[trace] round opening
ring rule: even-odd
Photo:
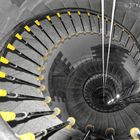
[[[113,112],[124,108],[124,106],[119,107],[121,106],[120,105],[117,101],[118,98],[117,98],[119,94],[117,94],[120,87],[119,86],[116,79],[114,79],[114,77],[110,75],[108,75],[107,80],[105,87],[103,87],[102,76],[101,74],[97,74],[91,77],[86,81],[84,85],[83,92],[84,98],[88,105],[94,109],[101,112]]]

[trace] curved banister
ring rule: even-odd
[[[45,13],[44,13],[40,15],[40,14],[32,18],[24,20],[25,21],[21,22],[13,28],[13,32],[6,43],[3,45],[6,46],[8,41],[9,42],[11,43],[14,42],[13,38],[17,32],[20,33],[22,33],[24,30],[24,26],[26,25],[31,26],[33,25],[35,20],[38,19],[40,21],[46,19],[46,15],[52,16],[56,16],[56,13],[59,12],[61,14],[66,14],[68,10],[69,11],[72,13],[77,13],[77,11],[79,11],[84,14],[89,12],[92,16],[93,15],[101,17],[101,13],[98,12],[90,9],[80,8],[76,8],[77,7],[73,8],[65,8],[54,10],[48,13],[49,12]],[[121,28],[124,29],[125,32],[133,39],[135,43],[139,50],[140,48],[140,46],[137,40],[133,34],[124,26],[120,24],[120,23],[115,20],[114,23],[115,24]],[[105,15],[105,19],[106,18],[109,20],[107,21],[111,21],[111,19]]]

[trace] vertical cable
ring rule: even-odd
[[[110,50],[112,38],[112,34],[114,21],[114,17],[116,5],[116,0],[113,0],[112,14],[111,21],[110,31],[109,38],[108,50],[107,57],[106,71],[105,78],[105,83],[106,83],[108,71],[108,66],[110,54]]]
[[[104,73],[105,68],[104,67],[104,0],[101,0],[101,4],[102,14],[102,70],[103,84],[103,95],[104,93],[104,86],[105,82]]]

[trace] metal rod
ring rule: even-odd
[[[133,44],[130,50],[129,49],[130,54],[132,50],[133,49],[135,44],[133,42]]]
[[[53,135],[53,134],[67,126],[69,123],[70,122],[65,122],[63,123],[62,123],[58,125],[48,128],[45,130],[43,130],[40,132],[35,133],[35,137],[37,138],[44,137],[46,139]],[[46,133],[45,134],[45,132],[46,132]]]
[[[39,97],[27,95],[21,94],[12,93],[8,93],[7,96],[8,98],[21,99],[27,100],[25,99],[30,100],[41,100],[42,101],[46,99],[43,97]]]
[[[92,30],[91,18],[89,14],[88,16],[90,28],[91,32]]]
[[[81,140],[87,140],[89,135],[90,135],[91,131],[89,130],[85,135],[83,139]]]
[[[124,32],[124,30],[121,31],[121,35],[119,41],[120,43]]]
[[[98,27],[99,30],[98,30],[100,34],[100,18],[98,14],[97,16],[98,21],[98,25],[99,29]]]
[[[57,17],[60,19],[61,23],[63,26],[68,36],[69,34],[69,33],[61,17]]]
[[[108,32],[108,19],[106,17],[106,36]]]
[[[34,39],[36,39],[47,51],[48,49],[44,43],[42,43],[42,41],[31,31],[27,33],[29,33]]]
[[[113,134],[111,137],[111,140],[114,140]]]
[[[28,113],[24,112],[20,113],[16,113],[16,118],[15,119],[16,121],[20,121],[26,119],[30,119],[39,117],[44,116],[51,115],[55,112],[53,111],[41,111],[39,112],[30,112]]]
[[[69,35],[69,33],[63,21],[61,19],[61,22],[63,26],[64,27],[66,32],[67,32],[67,35]]]
[[[62,38],[60,34],[53,23],[51,22],[53,21],[49,21],[52,26],[60,38]]]
[[[81,15],[82,14],[79,15],[81,23],[83,30],[84,32],[85,30],[83,22]]]
[[[115,32],[115,30],[116,24],[114,24],[112,36],[112,38],[114,38]]]
[[[31,83],[27,81],[20,79],[7,75],[5,78],[5,79],[10,81],[13,82],[21,84],[29,85],[35,87],[40,88],[40,86],[33,83]]]
[[[135,58],[139,52],[138,50],[135,55],[134,54],[133,59],[135,59]]]
[[[28,43],[23,39],[18,41],[22,42],[25,46],[26,46],[33,50],[41,56],[43,57],[45,56],[41,53],[31,45]]]
[[[126,47],[130,39],[130,37],[129,35],[125,44],[125,48]]]
[[[136,65],[140,62],[140,58],[136,63]]]
[[[46,36],[50,39],[53,44],[55,44],[55,43],[45,30],[44,30],[42,26],[40,25],[41,26],[37,26]]]
[[[110,55],[110,51],[112,38],[112,34],[114,22],[114,18],[116,5],[116,0],[113,0],[112,14],[111,23],[110,29],[109,42],[108,47],[107,60],[106,68],[105,79],[105,83],[106,83],[108,71],[108,67]]]
[[[69,15],[71,21],[74,29],[75,31],[76,34],[77,32],[76,27],[75,27],[73,19],[71,15]]]
[[[49,115],[51,115],[55,112],[53,111],[41,111],[39,112],[32,112],[28,113],[27,117],[29,118],[34,117],[44,116]]]
[[[105,48],[104,43],[104,0],[101,0],[102,14],[102,70],[103,84],[103,96],[104,98],[104,93],[105,81],[104,72],[105,74],[105,70],[104,59],[105,61],[104,54],[104,46]]]
[[[19,56],[31,62],[40,67],[42,66],[39,64],[38,63],[27,56],[19,51],[20,50],[15,49],[15,51],[14,52]]]
[[[28,70],[19,66],[14,64],[14,63],[9,62],[8,66],[9,66],[17,70],[30,74],[34,76],[39,77],[39,75]]]

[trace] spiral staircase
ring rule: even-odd
[[[139,103],[140,99],[139,92],[140,55],[139,48],[140,39],[139,22],[139,4],[138,0],[135,1],[117,0],[115,15],[115,20],[113,26],[113,31],[110,57],[107,81],[105,91],[105,95],[103,95],[102,80],[101,32],[102,28],[101,23],[101,3],[97,0],[21,0],[0,0],[0,13],[1,17],[0,22],[0,32],[1,36],[0,49],[0,92],[6,94],[0,97],[0,107],[1,111],[5,111],[19,113],[24,112],[28,113],[33,112],[46,111],[50,111],[57,107],[61,109],[61,113],[56,117],[45,115],[24,121],[18,121],[14,123],[10,122],[9,124],[13,132],[19,135],[29,132],[35,133],[62,123],[66,121],[68,117],[73,117],[77,120],[75,126],[71,129],[64,128],[48,138],[51,140],[81,140],[85,133],[85,129],[86,125],[90,124],[94,125],[95,129],[94,133],[90,139],[95,139],[95,137],[102,137],[106,138],[105,132],[106,128],[115,128],[115,140],[128,140],[130,127],[140,127],[140,107]],[[105,59],[107,56],[107,51],[111,20],[112,1],[105,0]],[[110,99],[116,100],[113,103],[107,104]],[[24,97],[23,99],[17,99],[18,95]],[[116,99],[116,95],[120,95],[120,99]]]

